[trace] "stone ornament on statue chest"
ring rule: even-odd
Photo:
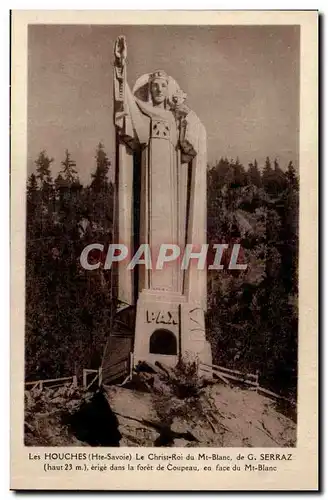
[[[170,140],[170,129],[169,124],[167,121],[163,120],[159,120],[153,119],[151,123],[151,138],[159,139]]]

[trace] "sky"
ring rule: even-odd
[[[28,174],[35,170],[35,161],[40,151],[45,149],[50,157],[54,157],[53,176],[57,175],[67,148],[76,162],[81,183],[87,184],[95,167],[95,153],[98,142],[102,142],[113,166],[115,154],[113,116],[113,48],[116,37],[122,33],[126,36],[128,51],[127,64],[128,80],[131,88],[142,74],[162,69],[172,76],[187,94],[187,103],[205,125],[207,136],[208,161],[211,165],[222,157],[237,158],[246,166],[256,158],[261,168],[266,157],[277,158],[283,170],[291,160],[297,167],[299,155],[299,26],[164,26],[136,25],[132,26],[70,25],[30,25],[28,36]]]

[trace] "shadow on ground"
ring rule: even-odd
[[[79,440],[86,443],[91,446],[96,447],[102,446],[105,447],[118,447],[122,436],[118,429],[118,419],[111,409],[104,395],[103,391],[96,392],[90,402],[83,403],[78,411],[69,417],[66,422],[69,426],[72,433]]]

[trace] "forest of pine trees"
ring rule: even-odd
[[[239,161],[223,158],[208,170],[208,243],[241,243],[243,261],[248,264],[246,271],[230,271],[226,265],[223,271],[208,271],[208,292],[207,335],[212,345],[213,361],[225,366],[254,372],[259,369],[261,385],[295,398],[297,387],[298,289],[298,212],[299,188],[298,177],[292,163],[282,169],[276,160],[272,162],[267,158],[264,165],[259,166],[256,160],[245,168]],[[85,271],[80,264],[80,253],[87,244],[96,242],[108,245],[112,240],[114,187],[109,180],[110,162],[101,142],[96,149],[94,170],[89,185],[83,187],[78,176],[78,166],[67,149],[64,153],[59,174],[53,179],[52,168],[54,160],[43,150],[35,161],[35,172],[29,176],[27,185],[26,294],[26,341],[25,358],[26,380],[33,380],[77,374],[81,375],[83,368],[98,368],[109,331],[111,301],[110,294],[110,270]]]

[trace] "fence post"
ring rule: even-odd
[[[101,387],[102,385],[102,367],[101,365],[98,369],[98,386]]]
[[[132,379],[133,373],[133,367],[134,361],[133,356],[133,352],[130,352],[130,364],[129,371],[130,379]]]
[[[74,387],[77,387],[78,385],[77,381],[77,377],[75,374],[72,378],[72,382]]]
[[[85,369],[83,369],[83,388],[85,389],[87,385],[87,370]]]

